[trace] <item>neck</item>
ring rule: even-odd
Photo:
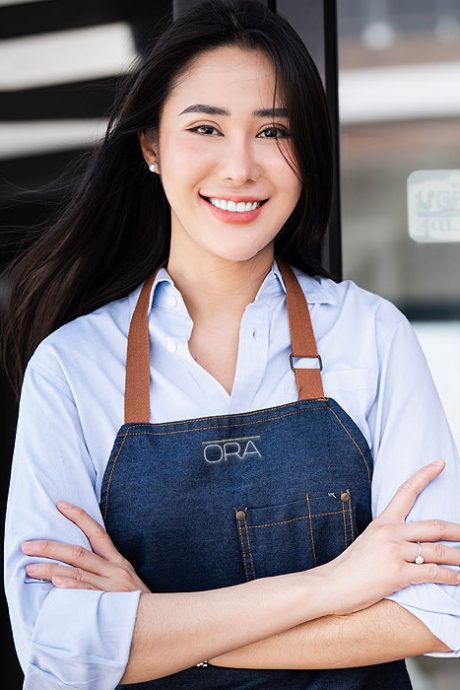
[[[248,260],[230,260],[217,256],[198,247],[190,251],[190,246],[186,253],[175,250],[174,244],[171,242],[171,250],[166,268],[183,298],[193,322],[214,320],[220,317],[239,320],[247,305],[254,301],[256,295],[263,281],[271,269],[273,261],[273,242]]]

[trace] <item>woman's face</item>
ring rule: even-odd
[[[171,207],[172,248],[186,252],[199,249],[231,261],[249,260],[271,243],[295,207],[303,186],[277,146],[276,137],[286,157],[296,169],[287,113],[280,112],[275,118],[271,115],[275,82],[274,68],[263,52],[244,50],[229,45],[205,52],[180,79],[167,98],[161,115],[158,139],[140,135],[144,157],[148,163],[157,162],[164,190]],[[283,108],[284,104],[278,100],[275,108]]]

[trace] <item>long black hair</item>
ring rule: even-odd
[[[290,117],[290,128],[302,189],[297,205],[275,239],[275,252],[306,273],[328,275],[321,263],[321,247],[329,216],[332,190],[332,165],[330,125],[325,95],[317,69],[301,39],[287,21],[257,0],[202,0],[174,22],[121,80],[104,139],[95,149],[57,217],[30,247],[13,261],[3,275],[9,288],[0,344],[0,353],[17,395],[28,360],[40,342],[61,325],[110,301],[127,295],[168,258],[170,239],[170,209],[159,176],[149,172],[142,155],[137,133],[147,130],[157,131],[163,105],[175,82],[199,54],[224,45],[263,51],[275,68],[276,89],[281,88]]]

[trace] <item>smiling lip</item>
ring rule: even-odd
[[[255,220],[261,212],[265,205],[267,199],[262,201],[262,202],[255,210],[240,212],[224,210],[214,206],[208,199],[200,194],[200,196],[207,207],[213,214],[216,217],[221,221],[233,224],[242,224],[249,223]],[[214,198],[220,198],[235,201],[260,201],[259,199],[239,198],[235,197],[231,198],[225,197],[211,197]]]
[[[203,198],[208,199],[212,198],[216,199],[220,199],[228,201],[241,202],[246,202],[244,203],[253,202],[263,202],[268,200],[266,199],[246,196],[226,195],[209,195],[199,194]]]

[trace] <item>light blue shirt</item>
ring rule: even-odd
[[[126,344],[130,320],[141,286],[124,298],[115,300],[62,326],[42,341],[28,363],[22,388],[6,524],[6,586],[16,647],[26,678],[24,687],[30,690],[54,690],[64,688],[111,690],[118,684],[127,663],[140,593],[60,589],[25,576],[25,564],[39,560],[21,553],[22,541],[47,538],[91,547],[77,527],[54,507],[59,498],[78,504],[102,523],[99,505],[102,477],[117,432],[123,421]],[[422,350],[408,321],[391,303],[356,286],[351,280],[337,283],[325,278],[312,278],[294,269],[311,308],[312,321],[323,366],[324,393],[338,402],[361,429],[373,454],[372,509],[374,517],[385,507],[399,485],[420,466],[442,456],[448,463],[444,471],[419,497],[408,519],[442,518],[460,523],[460,461]],[[232,395],[192,358],[187,345],[193,325],[182,297],[164,267],[159,271],[152,290],[149,308],[151,348],[151,423],[244,412],[297,401],[297,391],[289,360],[291,349],[283,281],[275,261],[252,303],[246,307],[240,326],[237,368]],[[389,597],[409,610],[460,656],[460,587],[419,583]]]

